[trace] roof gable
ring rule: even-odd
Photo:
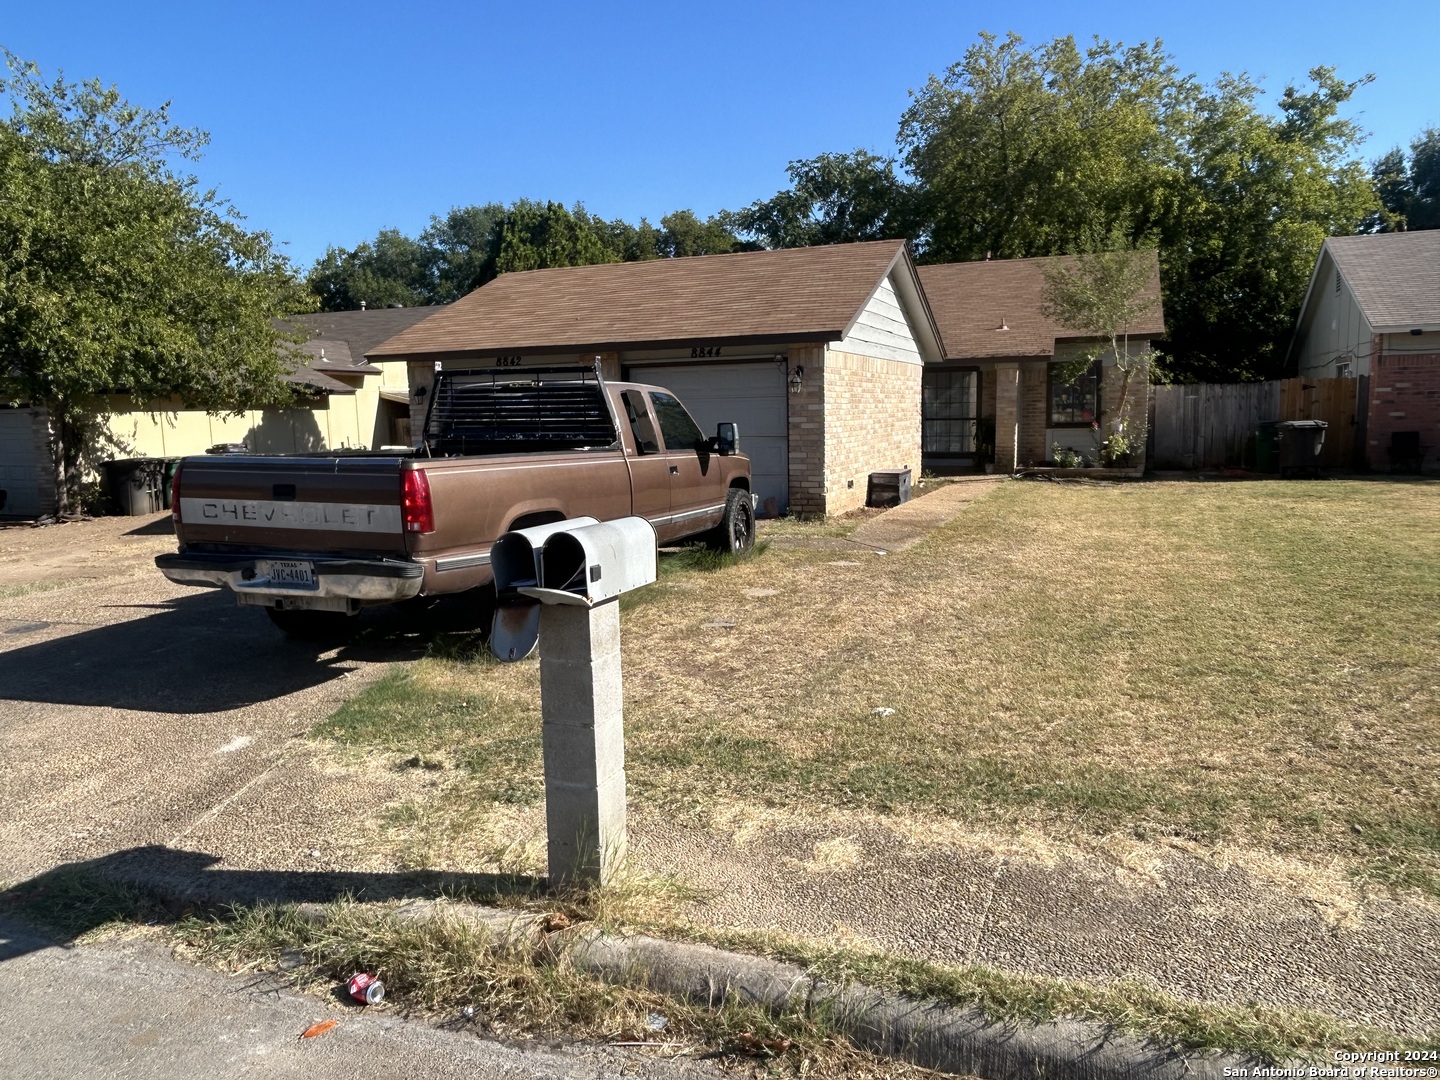
[[[1375,333],[1405,332],[1415,328],[1440,330],[1440,229],[1428,231],[1331,237],[1324,242],[1321,259],[1317,259],[1317,270],[1327,251]],[[1317,286],[1312,276],[1311,290]]]
[[[1077,260],[1069,255],[1043,258],[992,260],[919,266],[919,277],[941,333],[947,359],[978,359],[1017,356],[1053,356],[1057,339],[1092,336],[1058,324],[1041,314],[1045,269],[1050,266],[1073,266]],[[1126,331],[1133,336],[1157,337],[1164,334],[1158,256],[1148,251],[1153,268],[1145,293],[1153,302],[1146,317]]]
[[[915,273],[903,240],[895,240],[516,272],[499,277],[368,352],[373,357],[467,353],[604,350],[703,341],[839,341],[891,270],[913,280]],[[918,334],[935,333],[922,303],[912,314]]]

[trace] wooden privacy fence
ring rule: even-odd
[[[1154,387],[1152,402],[1151,441],[1148,458],[1151,468],[1182,468],[1255,467],[1255,432],[1262,421],[1310,419],[1328,422],[1321,460],[1323,468],[1349,468],[1353,465],[1357,418],[1361,412],[1360,380],[1352,378],[1291,379],[1262,383],[1173,385]]]

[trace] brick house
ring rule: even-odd
[[[751,457],[755,489],[765,513],[829,514],[856,508],[864,503],[870,471],[921,467],[921,370],[942,358],[942,343],[905,243],[899,240],[527,271],[503,275],[366,353],[371,362],[409,364],[413,433],[421,432],[428,390],[438,366],[527,366],[601,362],[605,377],[657,384],[675,391],[706,432],[723,420],[739,423],[742,449]]]
[[[1357,418],[1363,420],[1362,445],[1370,468],[1440,468],[1440,230],[1327,238],[1321,247],[1291,343],[1289,360],[1302,378],[1353,377],[1357,380]]]
[[[1069,383],[1060,376],[1060,366],[1108,343],[1046,319],[1041,310],[1046,267],[1074,265],[1069,256],[925,265],[918,270],[945,346],[944,361],[924,369],[924,467],[939,472],[968,469],[991,454],[997,471],[1005,472],[1049,461],[1056,444],[1095,461],[1102,431],[1118,416],[1122,377],[1108,348],[1092,371]],[[1145,318],[1127,330],[1130,353],[1148,352],[1150,340],[1164,336],[1158,257],[1147,251],[1152,270],[1145,293],[1153,302]],[[1146,415],[1148,387],[1148,363],[1131,378],[1126,410],[1132,430]],[[1143,465],[1143,439],[1133,465]]]

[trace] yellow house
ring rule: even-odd
[[[338,312],[294,317],[287,322],[310,336],[302,348],[307,364],[286,379],[309,392],[309,404],[284,409],[252,410],[236,416],[211,416],[200,410],[182,408],[176,401],[156,401],[139,408],[123,395],[113,396],[108,424],[115,457],[178,457],[201,453],[219,444],[242,444],[252,453],[289,453],[345,449],[376,449],[384,445],[409,445],[408,381],[404,363],[369,364],[364,357],[368,350],[433,313],[437,309],[421,307]]]
[[[288,323],[309,336],[302,347],[306,363],[286,379],[306,389],[305,404],[285,409],[255,410],[232,416],[210,416],[202,410],[183,408],[178,400],[157,400],[139,406],[127,394],[110,395],[98,461],[132,458],[175,458],[202,453],[219,444],[241,444],[252,453],[289,453],[410,444],[409,389],[405,361],[366,362],[366,352],[441,309],[422,307],[335,312],[293,317]],[[48,411],[42,407],[0,408],[0,517],[32,518],[56,511]]]

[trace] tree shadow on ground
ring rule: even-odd
[[[93,859],[63,865],[0,891],[0,914],[45,927],[47,941],[0,932],[0,963],[54,944],[68,944],[99,927],[117,921],[164,925],[200,910],[223,914],[227,908],[265,904],[324,904],[347,899],[369,902],[447,898],[482,903],[514,898],[533,898],[545,892],[546,879],[532,876],[419,871],[372,873],[336,871],[270,871],[215,868],[220,856],[156,845],[126,849]]]

